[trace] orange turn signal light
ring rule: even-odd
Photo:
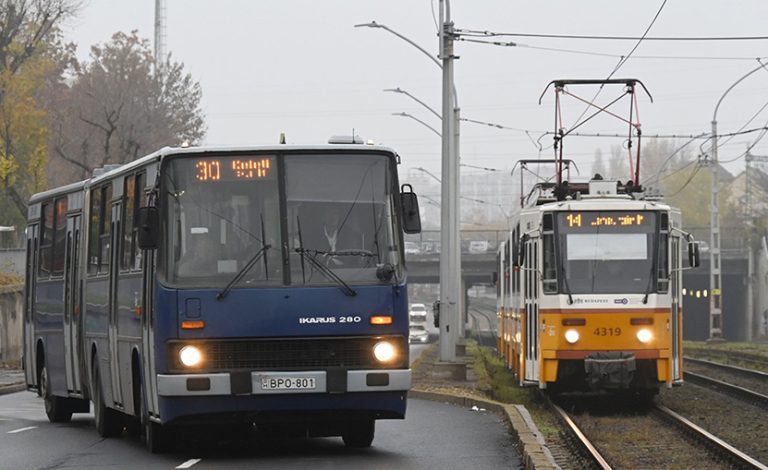
[[[391,316],[385,315],[382,315],[378,316],[372,316],[370,319],[370,324],[375,325],[389,325],[393,323],[393,320]]]
[[[201,320],[185,320],[187,321],[182,321],[181,326],[182,329],[201,329],[205,327],[205,322]]]

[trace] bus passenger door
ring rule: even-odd
[[[36,274],[38,243],[38,224],[27,226],[26,261],[26,273],[25,280],[26,284],[25,295],[24,326],[24,367],[26,384],[30,386],[37,386],[35,372],[36,356],[35,345],[35,304]]]
[[[154,333],[154,275],[155,269],[154,250],[143,251],[142,264],[143,279],[142,314],[141,318],[142,326],[142,342],[143,390],[148,413],[152,416],[157,416],[158,412],[156,376],[155,362],[156,358],[154,346],[155,342]]]
[[[680,277],[682,273],[680,269],[681,265],[680,238],[672,235],[670,255],[671,261],[670,278],[670,285],[669,289],[671,297],[671,331],[672,349],[671,353],[672,371],[672,379],[675,381],[682,380],[681,366],[680,311]]]
[[[118,325],[118,308],[117,283],[119,268],[119,253],[118,248],[120,241],[120,204],[116,202],[111,206],[112,214],[111,220],[110,247],[109,281],[108,286],[109,290],[108,323],[108,333],[112,394],[112,401],[120,409],[123,404],[123,399],[121,386],[120,361],[118,335],[117,327]]]
[[[531,237],[525,242],[524,285],[525,325],[526,342],[525,347],[525,381],[539,382],[539,315],[538,292],[538,238]]]
[[[81,381],[79,340],[80,298],[79,267],[78,253],[80,241],[80,225],[81,215],[70,215],[67,220],[64,285],[65,293],[64,320],[65,364],[67,391],[80,393],[82,389]]]

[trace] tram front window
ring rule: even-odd
[[[584,212],[560,213],[558,217],[558,225],[561,268],[560,277],[564,277],[560,284],[560,291],[564,293],[583,294],[643,293],[655,290],[656,286],[653,280],[654,274],[655,244],[658,239],[655,212],[634,212],[601,211],[603,212]]]

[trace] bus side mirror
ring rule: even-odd
[[[437,300],[433,303],[432,307],[433,313],[433,323],[436,328],[440,328],[440,302],[441,301]]]
[[[690,267],[695,268],[700,266],[700,249],[699,242],[688,242],[688,255],[689,263]]]
[[[498,283],[499,275],[498,277],[498,272],[494,271],[492,274],[492,285],[496,286]]]
[[[157,249],[159,244],[160,223],[159,222],[159,210],[155,207],[148,206],[139,208],[138,215],[138,245],[141,250],[148,250]]]
[[[402,223],[404,232],[408,234],[416,234],[421,233],[421,224],[417,196],[413,191],[411,185],[407,184],[403,184],[401,188],[400,198],[402,211],[401,214]]]

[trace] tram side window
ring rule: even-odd
[[[662,214],[659,239],[657,271],[658,287],[658,293],[664,293],[668,292],[669,286],[669,252],[668,248],[669,238],[669,223],[667,214]]]
[[[543,215],[543,234],[542,238],[543,260],[543,279],[542,285],[544,294],[552,294],[557,293],[558,288],[557,281],[557,269],[555,247],[554,225],[553,214],[549,213]]]
[[[122,270],[133,270],[140,269],[141,265],[141,250],[138,249],[138,227],[135,223],[138,216],[138,209],[143,205],[144,199],[144,173],[125,177],[123,213],[121,255],[121,264],[120,266]]]
[[[39,251],[38,279],[48,278],[52,270],[53,262],[52,254],[54,234],[54,205],[51,203],[42,204],[41,215],[42,213],[42,224],[41,237]]]

